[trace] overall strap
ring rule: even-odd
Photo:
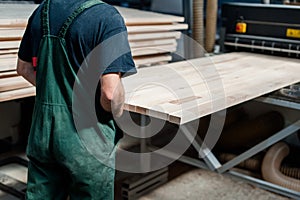
[[[50,31],[49,20],[49,12],[50,0],[45,0],[44,3],[42,11],[41,19],[43,31],[43,35],[49,35]]]
[[[71,14],[64,23],[61,28],[59,32],[58,37],[63,38],[64,38],[66,34],[68,29],[72,23],[74,19],[84,11],[89,8],[95,5],[105,3],[99,0],[89,0],[84,3]],[[50,0],[45,0],[48,1]]]

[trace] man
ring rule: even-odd
[[[26,199],[66,199],[69,195],[70,199],[113,199],[114,169],[99,161],[86,147],[79,135],[73,118],[74,114],[72,109],[74,84],[77,80],[77,74],[89,53],[99,45],[120,33],[127,32],[122,18],[116,9],[98,0],[70,0],[66,1],[56,0],[45,0],[34,12],[30,18],[20,46],[17,68],[18,73],[34,85],[36,85],[36,99],[31,128],[27,149],[27,155],[29,159],[28,174],[28,179]],[[114,157],[112,149],[105,149],[114,145],[117,128],[113,119],[112,111],[119,117],[122,113],[122,108],[124,101],[124,91],[120,77],[127,72],[136,73],[130,51],[117,57],[106,69],[99,69],[101,75],[99,79],[99,98],[96,102],[98,120],[97,124],[83,129],[87,141],[96,141],[95,149],[99,148],[104,158]],[[117,49],[121,46],[129,46],[127,38],[120,43],[110,47]],[[98,137],[98,133],[93,126],[100,128],[103,136]]]

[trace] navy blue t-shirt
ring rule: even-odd
[[[72,65],[79,68],[89,53],[99,44],[120,33],[127,33],[126,27],[123,19],[117,10],[113,7],[104,3],[89,8],[79,15],[73,22],[67,32],[65,38],[68,56]],[[28,62],[32,62],[32,58],[37,56],[40,42],[43,34],[41,20],[41,12],[43,8],[43,2],[34,12],[29,19],[27,27],[20,46],[18,55],[20,59]],[[49,13],[50,33],[52,35],[58,35],[59,31],[66,20],[75,10],[83,4],[87,0],[51,0]],[[112,62],[103,73],[118,72],[130,74],[137,72],[132,58],[131,52],[122,55]],[[101,121],[113,118],[112,117],[111,113],[106,113],[102,108],[99,103],[95,103],[97,116],[100,122]],[[119,48],[123,46],[129,46],[127,38],[121,41],[122,42],[108,48]],[[122,131],[116,126],[116,143],[122,136]],[[95,102],[100,102],[100,90],[98,84],[98,88],[96,91]],[[102,72],[102,68],[98,70]]]
[[[127,32],[123,18],[113,6],[104,3],[102,4],[96,5],[86,10],[74,20],[67,32],[65,39],[68,53],[71,64],[79,68],[85,58],[97,45],[113,36],[122,32]],[[39,45],[42,37],[41,13],[43,6],[43,2],[34,12],[29,19],[27,27],[20,46],[18,55],[20,59],[28,62],[32,62],[32,57],[37,57]],[[50,35],[58,35],[58,33],[63,24],[70,15],[87,0],[69,0],[65,1],[59,0],[51,0],[49,12],[50,24]],[[104,73],[116,72],[127,73],[135,73],[136,71],[131,52],[129,52],[117,58],[111,65],[107,67]],[[123,44],[117,44],[120,45],[128,45],[128,40],[122,40]],[[118,48],[118,46],[113,46],[110,48]]]

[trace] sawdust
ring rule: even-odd
[[[210,200],[275,200],[287,200],[289,199],[264,190],[253,186],[242,181],[235,180],[231,177],[218,174],[207,170],[198,169],[189,172],[180,176],[173,180],[139,199],[140,200],[203,200],[201,199]]]

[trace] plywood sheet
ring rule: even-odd
[[[9,49],[18,49],[20,45],[20,41],[0,41],[0,50]]]
[[[137,74],[124,78],[124,84],[126,91],[126,109],[131,111],[149,115],[170,121],[178,124],[182,124],[223,109],[236,105],[295,83],[300,82],[300,64],[298,59],[285,58],[265,55],[246,53],[230,53],[209,58],[202,58],[160,66],[139,69]]]
[[[0,56],[5,55],[15,54],[18,53],[18,49],[0,49]]]
[[[145,56],[143,56],[135,57],[134,60],[135,64],[137,67],[153,64],[158,63],[171,61],[172,60],[172,56],[171,56],[167,54],[163,54],[163,55]]]
[[[0,81],[0,92],[4,92],[6,91],[13,90],[17,89],[24,88],[32,86],[29,82],[22,77],[20,76],[18,76],[16,77],[1,78]]]
[[[129,44],[131,48],[148,47],[160,45],[176,45],[177,43],[176,39],[157,39],[155,40],[149,40],[133,41],[129,43]]]
[[[144,11],[133,9],[120,7],[116,6],[117,9],[123,17],[125,21],[126,25],[141,25],[164,24],[170,24],[174,22],[184,22],[184,18],[182,17],[169,15],[156,13],[154,12]]]
[[[171,24],[175,22],[184,22],[184,18],[182,17],[163,14],[152,12],[144,11],[133,9],[120,7],[116,7],[117,9],[123,17],[125,21],[126,25],[142,25],[165,24]],[[0,14],[1,12],[0,21],[0,27],[22,27],[26,26],[28,18],[37,6],[38,5],[26,4],[19,5],[17,4],[0,4]]]
[[[174,39],[179,39],[181,35],[181,32],[175,31],[171,31],[173,32],[164,32],[152,33],[138,34],[134,34],[128,35],[128,38],[129,42],[134,41],[152,40],[159,39],[170,39],[170,38]]]
[[[2,50],[0,50],[0,72],[7,71],[16,70],[17,58],[17,54],[13,54],[1,55]]]
[[[25,27],[30,16],[34,10],[38,5],[34,4],[0,4],[0,14],[1,12],[0,19],[0,27]]]
[[[171,52],[175,52],[177,47],[177,45],[172,44],[170,45],[161,45],[149,47],[133,48],[131,48],[132,56],[141,56],[150,55],[166,53]]]
[[[129,34],[138,33],[143,33],[160,32],[169,31],[180,30],[184,30],[188,29],[188,25],[186,24],[182,24],[174,23],[176,24],[164,25],[149,25],[131,26],[127,26],[127,30]]]
[[[0,41],[18,40],[21,40],[23,36],[25,30],[23,29],[6,29],[0,28]]]
[[[0,72],[0,79],[5,78],[18,76],[17,71],[10,71],[6,72]]]
[[[20,89],[4,92],[0,92],[0,102],[8,101],[23,98],[33,96],[35,95],[35,91],[36,91],[35,87],[30,87],[26,88]]]

